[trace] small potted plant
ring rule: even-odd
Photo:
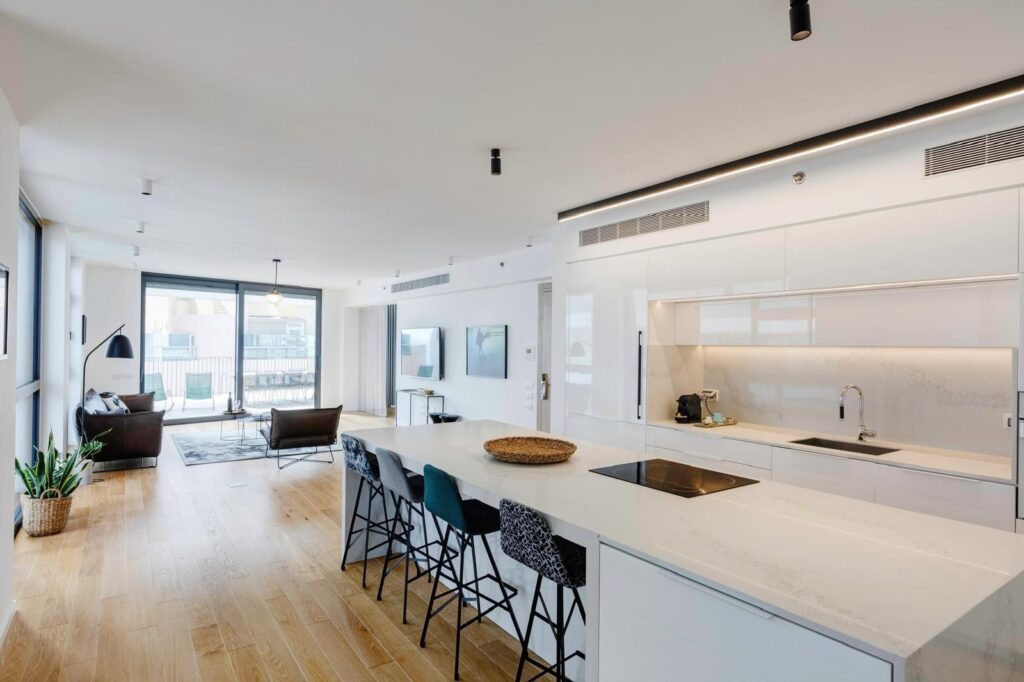
[[[51,431],[45,451],[37,448],[34,465],[23,465],[16,458],[15,468],[25,488],[21,496],[23,527],[30,536],[52,535],[61,532],[67,524],[72,500],[72,494],[82,482],[81,474],[88,461],[103,448],[103,443],[97,440],[82,441],[73,451],[63,453],[57,449]]]

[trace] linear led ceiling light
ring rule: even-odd
[[[561,222],[719,180],[860,142],[885,134],[917,126],[1024,95],[1024,74],[867,121],[809,138],[780,147],[704,169],[658,183],[559,212],[557,218]]]

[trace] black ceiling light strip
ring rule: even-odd
[[[773,149],[707,168],[654,184],[559,212],[558,221],[563,222],[601,211],[783,162],[856,142],[892,131],[923,123],[1024,94],[1024,75],[1019,75],[958,94],[923,104],[891,114],[829,132]]]

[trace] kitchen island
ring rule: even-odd
[[[463,494],[496,506],[500,498],[510,498],[543,512],[556,532],[588,548],[586,679],[619,680],[627,672],[636,679],[680,679],[681,668],[669,668],[673,660],[693,667],[694,679],[731,680],[967,681],[1024,679],[1024,536],[767,481],[689,500],[592,473],[590,469],[648,459],[639,453],[580,441],[574,458],[563,464],[534,467],[498,463],[483,451],[482,443],[490,438],[538,433],[491,420],[436,425],[352,431],[371,448],[384,447],[399,453],[407,469],[419,472],[428,463],[447,471],[458,481]],[[524,619],[533,579],[505,563],[502,575],[521,589],[520,609]],[[343,529],[348,527],[358,478],[346,469]],[[533,648],[545,656],[544,642]]]

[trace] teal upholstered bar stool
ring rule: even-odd
[[[497,608],[508,612],[519,642],[523,637],[510,602],[519,591],[503,581],[493,554],[484,536],[499,531],[500,523],[498,510],[478,500],[462,498],[454,480],[448,473],[427,464],[424,469],[424,500],[427,510],[447,523],[442,539],[431,593],[420,639],[420,647],[426,647],[426,637],[431,619],[455,601],[457,618],[454,670],[454,679],[458,681],[462,629],[481,620]],[[492,571],[480,576],[476,569],[476,539],[480,538]],[[495,583],[502,596],[495,600],[479,588],[485,580]],[[464,621],[462,610],[469,600],[476,603],[478,614]],[[466,577],[466,565],[467,553],[471,556],[474,566],[472,580]],[[442,578],[456,586],[452,589],[439,592]],[[453,538],[457,547],[453,548],[448,544]]]

